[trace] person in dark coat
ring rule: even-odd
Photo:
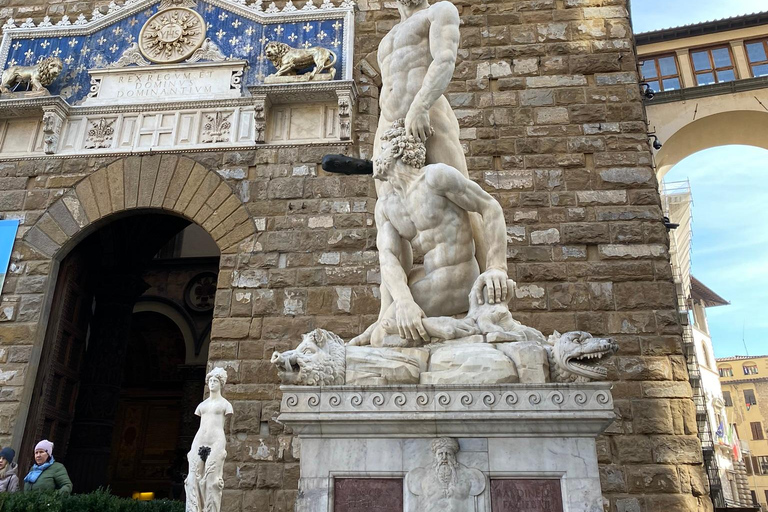
[[[35,456],[35,463],[24,479],[24,491],[56,491],[60,493],[68,495],[72,492],[72,484],[64,465],[55,461],[52,455],[53,447],[53,443],[47,440],[42,440],[35,447],[34,458]]]
[[[5,447],[0,452],[0,492],[7,492],[11,493],[19,491],[19,479],[17,475],[17,464],[13,462],[15,455],[15,451],[9,447]]]

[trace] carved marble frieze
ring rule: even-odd
[[[251,146],[261,144],[295,145],[317,143],[343,143],[350,140],[353,108],[357,95],[351,67],[355,4],[350,0],[307,0],[300,5],[289,2],[282,10],[261,1],[225,0],[128,0],[122,5],[111,3],[106,14],[97,10],[89,17],[81,15],[71,21],[66,15],[56,23],[48,18],[36,25],[31,19],[21,23],[11,19],[3,26],[4,35],[0,48],[0,60],[5,68],[36,69],[45,58],[61,62],[61,72],[42,90],[26,91],[31,80],[9,81],[10,88],[0,93],[0,158],[107,153]],[[318,53],[329,58],[322,60],[317,81],[300,80],[298,74],[279,84],[267,85],[266,77],[278,71],[264,51],[269,44],[295,47],[297,54]]]
[[[463,433],[468,427],[462,424],[462,418],[473,417],[472,435],[501,435],[533,434],[550,435],[567,433],[598,434],[614,419],[613,401],[610,391],[611,383],[581,383],[577,384],[519,384],[486,386],[472,385],[338,386],[306,387],[302,386],[281,386],[283,395],[279,420],[289,425],[298,433],[304,435],[322,432],[339,434],[356,433],[361,423],[376,424],[378,434],[402,435],[433,432],[438,425],[456,435]]]
[[[89,18],[82,14],[72,21],[66,16],[56,22],[47,17],[37,25],[30,19],[22,23],[9,18],[3,28],[4,35],[0,50],[0,59],[3,69],[14,65],[30,66],[50,56],[61,59],[63,66],[60,78],[48,87],[51,95],[59,95],[71,105],[77,104],[86,97],[90,89],[90,71],[120,65],[215,60],[222,58],[249,62],[242,79],[245,86],[265,84],[265,78],[278,70],[265,54],[266,45],[278,43],[300,49],[323,48],[336,56],[333,68],[334,80],[351,80],[354,21],[354,2],[346,0],[305,1],[302,7],[289,2],[282,11],[272,5],[265,7],[261,1],[251,2],[235,0],[204,0],[182,3],[154,0],[129,0],[121,5],[112,2],[106,15],[97,9]]]

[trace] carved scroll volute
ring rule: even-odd
[[[339,126],[339,138],[342,140],[350,140],[352,133],[352,126],[353,118],[352,114],[354,106],[354,100],[350,92],[338,90],[337,89]]]
[[[269,99],[266,94],[257,94],[253,96],[254,102],[255,142],[258,144],[262,144],[266,142],[266,135],[267,115],[270,104]]]
[[[45,154],[55,154],[58,149],[59,141],[62,127],[66,116],[64,112],[57,108],[45,108],[42,119],[43,139],[43,146]]]

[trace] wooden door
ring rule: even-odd
[[[65,459],[73,421],[79,384],[79,375],[86,346],[86,339],[92,304],[93,295],[88,283],[87,262],[76,249],[62,262],[51,308],[51,315],[36,378],[19,461],[24,466],[21,474],[25,474],[33,454],[34,446],[40,439],[48,439],[54,443],[54,457],[59,460]]]

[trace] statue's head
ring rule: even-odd
[[[63,68],[63,62],[59,57],[49,56],[41,61],[38,65],[40,82],[43,86],[47,87],[52,84],[61,72]]]
[[[219,391],[223,388],[226,383],[227,379],[227,372],[223,368],[217,367],[212,370],[206,375],[206,384],[210,391]]]
[[[393,123],[393,127],[385,132],[380,139],[383,141],[379,155],[374,162],[374,179],[386,180],[390,177],[395,163],[398,159],[405,165],[417,169],[424,167],[426,160],[426,146],[417,140],[412,136],[407,136],[403,119],[399,119]]]
[[[446,437],[434,439],[431,445],[436,464],[442,464],[454,462],[456,461],[456,455],[459,450],[459,444],[455,439]]]

